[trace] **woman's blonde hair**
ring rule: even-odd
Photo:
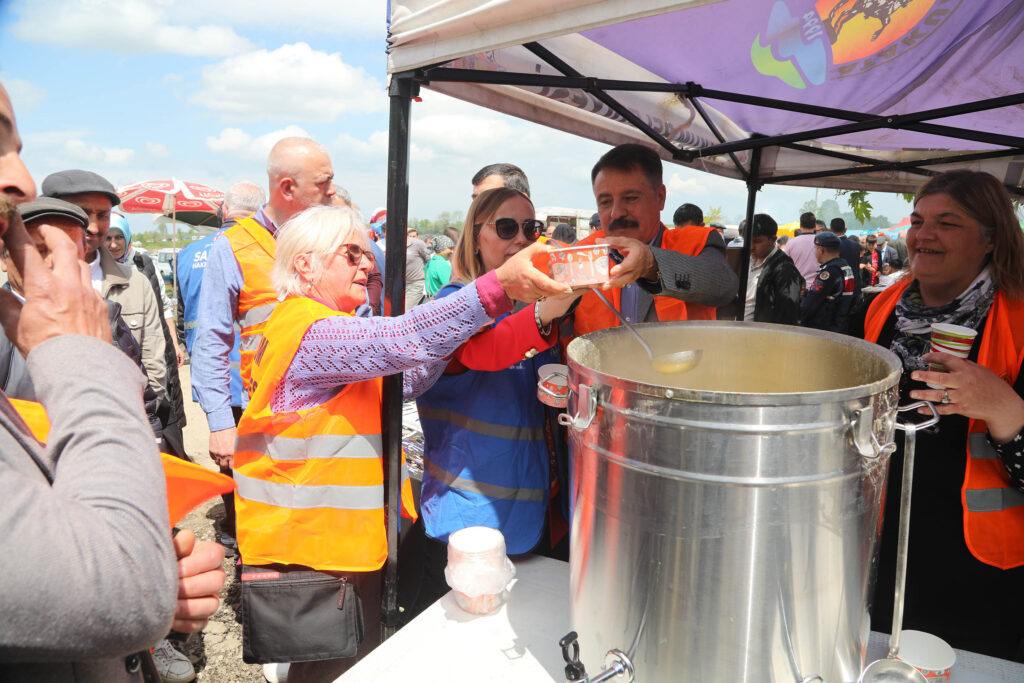
[[[486,190],[478,195],[469,208],[465,223],[451,260],[454,281],[466,284],[487,272],[478,251],[478,237],[483,224],[491,220],[504,202],[515,197],[521,197],[534,206],[527,195],[513,189],[505,187]]]
[[[926,182],[915,196],[914,206],[924,197],[934,194],[946,194],[967,211],[968,215],[980,223],[984,235],[992,240],[993,249],[989,257],[996,286],[1008,297],[1019,300],[1024,299],[1024,237],[1007,190],[995,177],[987,173],[967,170],[954,170],[937,175]]]
[[[272,282],[280,299],[290,296],[302,295],[304,281],[294,267],[295,258],[302,254],[309,254],[312,279],[307,284],[316,284],[322,276],[326,260],[344,244],[355,243],[367,248],[366,231],[367,227],[361,216],[349,207],[342,207],[318,205],[305,210],[289,219],[278,231],[276,254],[271,276]]]

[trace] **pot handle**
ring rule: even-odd
[[[870,408],[861,408],[854,412],[851,425],[854,443],[864,457],[874,459],[894,451],[896,447],[895,441],[889,441],[883,445],[879,443],[871,428]],[[927,406],[933,415],[923,422],[917,424],[896,422],[895,427],[906,432],[913,432],[930,427],[938,423],[940,418],[933,404],[927,401],[919,401],[896,408],[897,413],[905,412]]]
[[[559,414],[558,421],[559,425],[570,427],[577,430],[582,431],[586,430],[591,424],[596,415],[597,399],[597,392],[593,390],[587,385],[581,384],[576,389],[579,398],[576,417],[571,417],[566,413]]]

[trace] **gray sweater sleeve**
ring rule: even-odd
[[[143,377],[127,356],[109,344],[85,336],[65,335],[44,342],[28,355],[28,365],[40,402],[46,407],[52,428],[45,450],[20,433],[4,398],[0,417],[0,543],[6,563],[0,579],[0,662],[93,660],[124,655],[153,645],[169,631],[176,597],[177,571],[171,542],[162,467],[142,405]],[[41,467],[49,470],[52,486],[42,474]]]
[[[637,283],[652,294],[676,298],[706,306],[719,307],[729,303],[737,296],[738,278],[729,266],[725,256],[725,242],[716,230],[709,235],[706,245],[695,257],[662,248],[652,248],[652,252],[658,265],[661,276],[659,283],[649,283],[639,279]]]

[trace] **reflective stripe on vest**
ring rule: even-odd
[[[1008,569],[1024,565],[1024,495],[1012,488],[1002,463],[986,440],[987,425],[982,420],[970,419],[968,425],[967,456],[961,495],[964,540],[972,555],[980,561],[1002,569]],[[1024,302],[1008,299],[1001,291],[997,290],[980,338],[977,363],[987,368],[1011,385],[1016,383],[1024,350]],[[878,295],[869,308],[865,322],[865,340],[876,342],[902,295],[914,280],[907,276]]]
[[[265,454],[274,460],[289,461],[323,458],[380,458],[382,451],[382,439],[380,435],[351,435],[319,434],[302,439],[271,435],[263,433],[242,434],[237,438],[236,451],[252,451]]]
[[[243,286],[238,298],[237,321],[241,326],[241,340],[240,347],[241,363],[240,370],[245,389],[251,396],[254,390],[251,381],[251,364],[256,350],[262,340],[260,336],[278,301],[276,291],[272,284],[270,277],[276,251],[276,238],[265,228],[251,217],[238,220],[235,225],[224,232],[223,236],[229,240],[234,255],[239,264],[243,279]]]
[[[439,409],[424,406],[419,408],[420,419],[430,419],[447,422],[459,428],[479,434],[508,440],[527,441],[537,441],[545,439],[545,433],[543,428],[532,428],[516,426],[508,426],[489,423],[474,419],[451,410]]]
[[[994,483],[1004,484],[995,488],[981,488],[969,489],[965,491],[965,502],[967,510],[971,512],[997,512],[1020,507],[1024,507],[1024,493],[1011,486],[1008,478],[1002,476],[1002,461],[1000,457],[992,447],[984,433],[971,433],[969,437],[969,445],[971,458],[976,461],[995,461],[987,464],[994,464],[999,471],[999,476]],[[979,463],[975,462],[973,466],[978,467]]]
[[[276,305],[276,303],[267,304],[250,309],[243,314],[240,311],[238,322],[242,329],[266,322],[270,317]]]
[[[612,312],[601,302],[595,294],[588,292],[582,296],[573,315],[574,335],[578,336],[599,330],[618,326],[619,322]],[[716,308],[687,302],[667,296],[653,295],[653,302],[658,321],[697,320],[714,320],[716,316]],[[716,229],[692,226],[686,228],[664,229],[660,248],[695,257],[705,248],[708,238]],[[608,291],[606,295],[617,310],[621,310],[621,288],[615,288]],[[575,245],[582,246],[594,243],[605,236],[603,231],[595,231]],[[564,344],[568,344],[568,339],[563,339]]]
[[[426,471],[433,477],[451,488],[470,493],[482,495],[492,499],[542,502],[547,500],[548,494],[547,489],[528,489],[512,488],[461,478],[445,470],[424,456],[423,460]]]
[[[238,487],[238,495],[244,499],[278,507],[294,509],[329,508],[345,510],[371,510],[383,508],[384,503],[384,484],[372,486],[316,485],[301,485],[276,483],[245,476],[236,471],[233,475]]]

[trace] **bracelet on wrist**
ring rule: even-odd
[[[551,325],[550,321],[546,326],[541,322],[540,313],[539,302],[534,304],[534,319],[538,331],[541,336],[547,336],[551,331]]]

